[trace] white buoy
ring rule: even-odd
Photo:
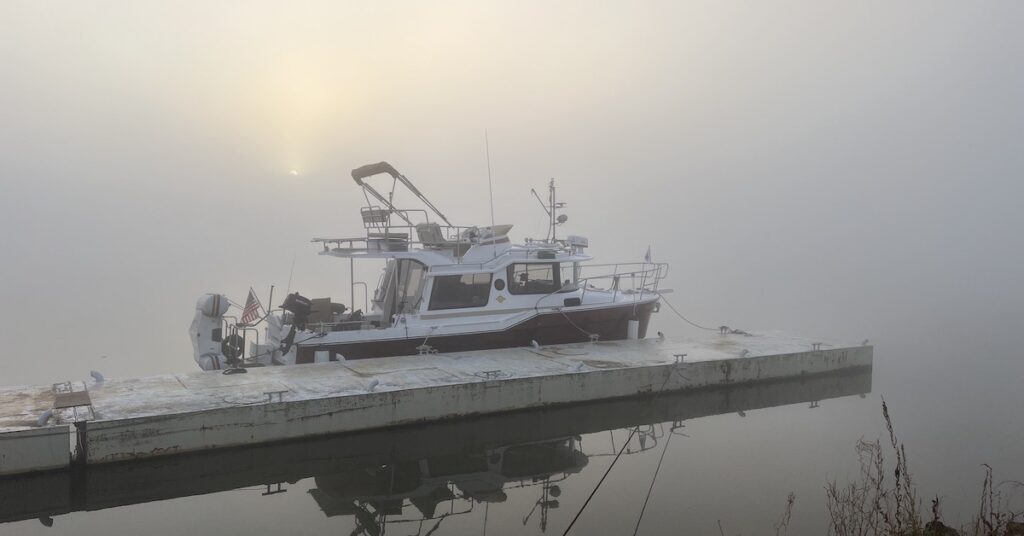
[[[640,324],[638,320],[629,320],[627,326],[627,339],[634,340],[639,339],[639,324]]]
[[[39,416],[37,420],[37,425],[40,427],[46,426],[47,423],[52,416],[53,412],[53,409],[48,409]]]
[[[91,372],[90,370],[90,375],[97,383],[101,383],[105,381],[105,378],[100,372],[93,370]]]

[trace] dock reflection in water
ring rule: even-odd
[[[616,454],[624,437],[632,437],[623,452],[628,455],[652,449],[689,419],[798,403],[812,403],[831,398],[868,393],[871,389],[871,368],[858,371],[793,380],[733,386],[516,413],[249,448],[88,467],[82,470],[0,479],[0,533],[7,523],[23,522],[61,525],[61,515],[257,487],[266,495],[284,493],[300,481],[313,478],[308,494],[325,516],[347,518],[353,534],[382,535],[388,525],[404,525],[400,533],[429,533],[443,527],[446,519],[506,501],[508,492],[517,488],[536,489],[536,502],[524,512],[523,524],[535,523],[545,531],[549,512],[560,506],[564,481],[585,470],[591,458]],[[622,429],[637,432],[633,434],[588,435]],[[572,499],[578,505],[585,497]],[[255,495],[252,501],[267,500]]]

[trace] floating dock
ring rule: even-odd
[[[673,392],[656,397],[631,397],[453,420],[425,425],[401,427],[231,449],[224,449],[117,464],[97,464],[80,471],[54,471],[0,478],[0,524],[35,519],[53,523],[56,516],[261,486],[267,495],[286,490],[302,479],[316,478],[317,489],[309,493],[326,515],[354,515],[356,504],[369,502],[377,506],[400,504],[420,506],[427,497],[438,499],[435,491],[449,484],[458,485],[464,495],[480,489],[494,490],[481,499],[487,502],[503,501],[498,485],[514,487],[525,477],[533,484],[576,472],[593,456],[607,456],[609,452],[582,447],[580,436],[637,427],[639,439],[630,452],[654,448],[664,436],[692,419],[800,403],[816,406],[827,399],[868,394],[872,386],[872,368],[859,367],[826,374]],[[576,438],[575,451],[568,457],[563,446]],[[394,488],[392,470],[406,483]],[[480,460],[498,460],[483,470]],[[531,453],[527,458],[513,456],[516,451]],[[376,480],[365,475],[387,475]]]
[[[473,416],[629,397],[653,397],[669,392],[811,376],[871,367],[873,347],[830,344],[779,334],[713,334],[698,338],[632,340],[333,362],[285,367],[251,368],[247,373],[226,375],[218,371],[99,381],[70,381],[47,386],[0,388],[0,476],[227,448]]]

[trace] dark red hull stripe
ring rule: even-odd
[[[515,325],[504,331],[430,337],[426,344],[441,353],[530,346],[533,340],[543,345],[578,343],[589,341],[588,333],[596,333],[602,341],[627,339],[628,320],[639,320],[639,337],[645,338],[650,318],[656,302],[642,304],[579,311],[563,310],[564,314],[556,313],[545,313]],[[342,356],[346,359],[358,359],[395,356],[415,355],[419,353],[417,347],[424,343],[424,337],[300,346],[297,351],[296,364],[313,363],[315,351],[329,351],[332,362]]]

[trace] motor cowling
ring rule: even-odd
[[[222,318],[229,308],[230,304],[226,296],[218,294],[206,294],[197,301],[197,310],[201,310],[204,315],[218,319]]]
[[[197,300],[196,309],[189,331],[194,351],[194,359],[203,370],[215,370],[223,368],[227,365],[227,360],[222,351],[222,345],[224,341],[223,324],[223,316],[227,311],[230,305],[226,296],[219,294],[205,294]]]
[[[307,321],[312,310],[312,301],[296,292],[287,295],[281,306],[282,309],[291,313],[293,317],[292,325],[301,330],[305,329]]]

